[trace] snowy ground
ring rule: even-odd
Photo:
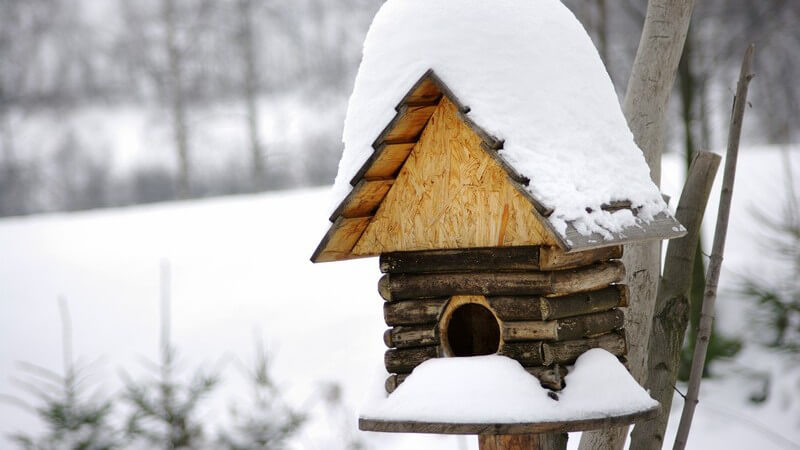
[[[14,362],[22,360],[60,369],[60,339],[57,298],[64,295],[72,311],[75,353],[88,360],[104,358],[93,373],[110,394],[119,389],[118,372],[121,368],[135,374],[142,372],[141,357],[156,358],[158,331],[158,275],[161,258],[170,260],[173,270],[173,337],[187,369],[200,362],[216,363],[226,356],[248,360],[253,350],[254,335],[263,335],[273,356],[273,371],[293,403],[300,405],[313,400],[325,380],[343,383],[345,404],[354,412],[382,361],[382,306],[375,287],[380,272],[374,259],[312,266],[308,259],[325,230],[329,190],[319,189],[64,215],[0,220],[0,394],[20,394],[11,377],[20,375]],[[800,448],[800,371],[750,345],[737,360],[716,368],[727,377],[705,382],[689,448],[768,449]],[[774,270],[758,243],[758,228],[751,215],[753,205],[776,210],[781,206],[786,161],[777,149],[752,149],[742,155],[722,287],[730,289],[737,273]],[[370,448],[476,448],[475,438],[392,435],[365,435]],[[295,442],[296,448],[331,449],[341,439],[342,427],[355,427],[354,421],[318,417]],[[726,293],[719,298],[721,329],[728,333],[748,336],[747,306]],[[205,413],[209,423],[224,424],[219,418],[231,396],[243,395],[244,386],[234,370],[227,370],[225,389],[214,396]],[[758,387],[743,367],[754,367],[781,375],[772,385],[772,399],[757,407],[746,400]],[[0,403],[0,434],[37,428],[32,417],[14,406]],[[676,157],[665,159],[664,192],[679,196],[680,163]],[[800,151],[789,156],[795,175],[800,174]],[[675,398],[676,413],[683,402]],[[709,208],[715,218],[716,202]]]

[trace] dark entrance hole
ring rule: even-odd
[[[494,354],[498,351],[500,343],[500,329],[493,313],[480,304],[471,303],[458,307],[452,314],[447,329],[447,340],[453,356],[470,356]]]

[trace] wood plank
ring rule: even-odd
[[[353,218],[372,216],[391,188],[395,180],[387,180],[371,181],[361,180],[351,191],[345,199],[333,213],[330,219],[333,223],[340,216],[348,219]]]
[[[423,347],[404,349],[390,349],[385,352],[384,359],[386,370],[391,373],[409,373],[417,366],[423,362],[440,356],[439,348],[436,346]]]
[[[498,246],[504,209],[508,206],[508,220],[504,235],[503,247],[530,245],[558,245],[553,233],[544,225],[527,200],[510,181],[507,173],[481,147],[481,139],[458,118],[456,107],[445,97],[398,175],[395,184],[376,213],[374,219],[355,248],[354,254],[368,256],[397,251],[466,248],[482,248]]]
[[[623,253],[622,246],[612,246],[584,252],[566,253],[558,247],[546,246],[516,246],[514,247],[499,247],[433,250],[392,252],[380,254],[380,268],[383,273],[432,273],[492,270],[500,272],[515,271],[542,271],[557,270],[581,267],[608,260],[620,259]]]
[[[399,326],[392,328],[386,330],[384,334],[384,343],[389,348],[403,348],[420,347],[434,345],[438,345],[440,341],[438,331],[438,326],[434,324],[410,326]]]
[[[436,273],[482,271],[539,271],[539,246],[517,246],[515,247],[498,247],[463,249],[430,250],[403,252],[396,252],[384,253],[380,255],[380,270],[384,273]]]
[[[672,239],[686,236],[686,230],[677,220],[667,213],[660,213],[654,217],[652,221],[648,223],[636,218],[636,225],[626,228],[621,233],[612,233],[612,238],[608,239],[597,233],[586,235],[580,234],[571,223],[568,223],[566,233],[566,241],[569,241],[568,252],[589,250],[612,245],[625,245],[638,242]]]
[[[573,269],[555,272],[496,272],[453,273],[431,274],[386,274],[379,281],[379,292],[384,300],[391,301],[416,298],[433,298],[457,295],[510,296],[543,295],[558,295],[597,290],[621,281],[625,275],[624,267],[621,262],[613,261],[579,269]]]
[[[622,285],[616,285],[595,291],[564,295],[559,297],[525,296],[510,296],[488,297],[488,301],[498,318],[504,321],[525,321],[552,320],[585,315],[627,306],[627,287]]]
[[[400,384],[402,384],[409,375],[410,374],[391,374],[386,380],[384,385],[386,390],[389,394],[393,393]]]
[[[624,332],[616,332],[594,338],[579,339],[570,341],[552,342],[543,343],[542,350],[544,365],[559,364],[573,364],[579,356],[591,349],[597,348],[601,348],[611,353],[616,356],[624,356],[627,352],[627,344]]]
[[[651,419],[657,416],[660,407],[656,407],[629,414],[590,419],[584,419],[568,421],[532,423],[477,423],[467,424],[403,421],[384,421],[363,417],[359,418],[359,429],[365,431],[411,433],[484,435],[485,434],[532,434],[558,432],[576,432],[628,425],[637,422]]]
[[[373,148],[378,148],[384,144],[392,144],[416,142],[425,128],[429,120],[438,106],[436,105],[422,105],[418,106],[410,105],[404,105],[398,110],[397,114],[378,137],[373,144]]]
[[[627,286],[621,285],[617,285],[596,291],[579,293],[558,297],[550,297],[542,299],[541,308],[542,320],[551,320],[585,315],[610,310],[617,307],[626,307],[628,304],[628,299]]]
[[[539,251],[540,270],[554,270],[579,267],[593,264],[599,262],[609,260],[620,259],[623,255],[623,246],[613,246],[580,252],[566,253],[558,247],[541,247]]]
[[[544,321],[503,322],[503,337],[506,342],[534,340],[559,341],[571,340],[602,335],[622,328],[624,324],[624,316],[621,310],[609,311],[558,320]]]
[[[374,158],[369,162],[368,169],[361,174],[356,174],[359,179],[362,177],[368,180],[374,180],[391,178],[395,178],[416,144],[414,143],[402,143],[398,144],[383,144],[374,154]]]
[[[428,104],[438,102],[441,98],[443,94],[439,88],[435,80],[430,76],[432,72],[428,71],[411,89],[404,97],[395,109],[400,110],[403,105],[407,105]]]
[[[411,105],[425,103],[432,101],[432,99],[446,97],[450,101],[457,106],[458,110],[465,113],[469,112],[469,107],[463,105],[458,98],[440,78],[433,69],[429,69],[415,84],[398,104],[394,109],[398,110],[404,105]]]
[[[311,261],[315,263],[336,261],[340,260],[353,258],[351,251],[367,227],[371,218],[369,217],[353,218],[347,218],[339,217],[333,224],[311,257]]]
[[[409,300],[384,303],[384,317],[386,324],[390,326],[405,325],[419,325],[423,324],[436,323],[449,299],[447,298],[438,298],[440,299],[413,300]]]
[[[506,342],[503,346],[499,354],[509,357],[517,361],[524,366],[548,366],[553,364],[545,362],[542,342]]]

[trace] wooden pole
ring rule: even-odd
[[[664,435],[669,417],[681,352],[689,319],[689,296],[697,245],[701,232],[701,227],[707,203],[721,159],[719,155],[709,152],[698,152],[693,159],[676,213],[676,219],[688,229],[687,237],[670,241],[666,255],[664,272],[659,287],[651,335],[648,347],[648,375],[645,387],[653,398],[662,405],[661,413],[653,420],[636,424],[631,437],[631,450],[660,450],[664,442]]]
[[[649,0],[642,34],[628,84],[623,106],[624,113],[632,132],[651,170],[651,177],[656,184],[660,185],[661,158],[665,133],[667,107],[694,6],[695,0]],[[626,327],[631,343],[628,356],[632,375],[641,383],[646,379],[647,342],[650,333],[660,271],[660,241],[626,246],[624,260],[629,276],[626,282],[630,288],[632,302],[626,313]],[[618,427],[610,429],[583,433],[579,450],[608,450],[623,449],[628,427]]]
[[[550,433],[548,434],[508,435],[479,435],[479,450],[567,450],[568,435],[565,433]]]
[[[742,126],[747,99],[749,84],[754,76],[751,72],[755,46],[751,44],[746,51],[742,65],[732,114],[723,183],[712,251],[707,275],[706,286],[687,394],[673,450],[681,450],[685,448],[698,399],[699,390],[712,329],[717,291],[723,258],[729,220]]]

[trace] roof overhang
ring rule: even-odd
[[[548,218],[554,212],[536,199],[528,190],[530,180],[516,171],[502,156],[503,141],[488,133],[469,117],[470,108],[461,102],[431,68],[413,86],[395,108],[396,115],[372,143],[373,153],[361,167],[351,181],[352,191],[339,205],[330,217],[332,225],[311,258],[312,262],[324,262],[359,258],[374,255],[353,255],[351,251],[363,233],[392,186],[396,177],[416,144],[443,97],[447,97],[457,107],[460,118],[481,138],[481,146],[493,160],[503,168],[512,184],[530,203],[535,213],[565,252],[576,252],[643,241],[671,239],[684,236],[687,230],[668,213],[657,214],[652,221],[645,221],[637,217],[635,226],[629,227],[618,233],[611,233],[610,239],[597,233],[586,235],[579,233],[572,223],[568,223],[565,237],[556,231]],[[628,201],[601,206],[607,211],[631,210],[635,217],[637,212]]]

